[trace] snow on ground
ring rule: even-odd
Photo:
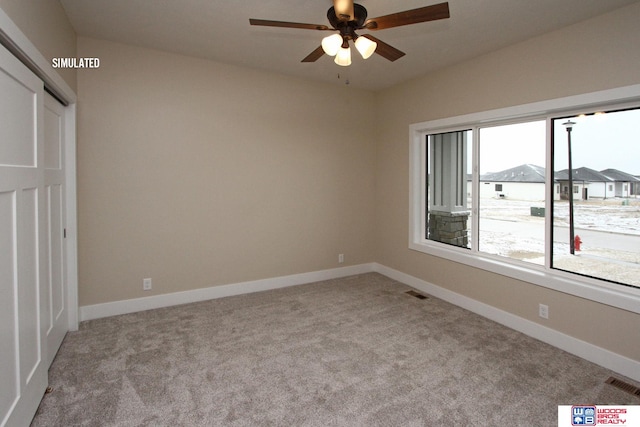
[[[574,227],[579,228],[618,233],[640,235],[640,199],[616,199],[580,201],[574,202]],[[527,201],[503,199],[481,199],[480,203],[481,217],[495,219],[509,220],[521,222],[535,221],[541,218],[531,216],[531,207],[537,207],[544,208],[544,201]],[[567,201],[554,201],[554,226],[569,226],[569,205]],[[629,200],[628,205],[622,204]]]
[[[600,240],[605,240],[607,245],[597,243],[596,238],[582,244],[582,250],[571,256],[568,242],[559,241],[559,237],[554,237],[553,254],[553,267],[589,276],[640,287],[640,199],[607,199],[607,200],[574,201],[574,226],[577,234],[592,231],[602,232]],[[520,260],[544,266],[544,218],[531,215],[531,207],[544,207],[544,201],[537,202],[502,199],[480,199],[480,251]],[[569,218],[568,201],[554,201],[554,226],[559,236],[562,232],[568,236]],[[616,239],[625,239],[624,250],[616,248]],[[637,246],[634,240],[637,235]]]
[[[627,252],[616,252],[609,250],[596,250],[587,250],[580,252],[575,256],[568,255],[563,255],[554,259],[554,268],[579,273],[585,275],[625,284],[640,287],[640,255]]]
[[[574,202],[574,227],[579,228],[610,232],[636,235],[640,236],[640,199],[616,199]],[[556,201],[554,205],[554,225],[564,225],[569,226],[569,205],[567,201]]]

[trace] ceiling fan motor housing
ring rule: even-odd
[[[340,19],[336,14],[334,6],[330,7],[327,13],[327,18],[334,29],[339,30],[343,38],[354,40],[357,36],[354,30],[362,28],[367,18],[367,9],[360,4],[354,3],[354,19],[350,20]]]

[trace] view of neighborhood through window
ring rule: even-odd
[[[551,268],[629,286],[640,287],[640,132],[636,129],[640,119],[640,108],[630,109],[486,126],[478,125],[471,129],[427,135],[425,151],[426,192],[425,239],[544,267],[549,259]],[[553,172],[547,180],[547,122],[550,127]],[[477,135],[477,159],[472,158],[473,135]],[[477,188],[472,184],[474,166],[479,171]],[[551,206],[550,223],[546,222],[547,206]],[[477,218],[471,215],[477,205]],[[552,242],[545,242],[549,234]],[[472,229],[478,224],[477,233]]]
[[[470,193],[471,185],[468,172],[471,166],[471,130],[460,131],[428,135],[426,141],[427,191],[426,189],[427,205],[425,230],[427,239],[460,247],[471,248],[471,214]]]
[[[606,280],[634,286],[640,286],[640,134],[637,130],[637,125],[640,121],[640,108],[621,111],[597,112],[580,116],[559,118],[552,120],[553,132],[554,174],[553,231],[552,267],[558,269]],[[569,153],[571,149],[571,174],[569,170]],[[570,122],[571,132],[567,132],[566,122]],[[573,215],[569,214],[573,204]],[[572,187],[572,195],[567,191]]]
[[[478,247],[479,251],[543,265],[545,261],[545,200],[546,196],[545,183],[545,120],[490,127],[479,128],[479,224]]]

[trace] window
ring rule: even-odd
[[[553,223],[552,268],[626,285],[640,287],[640,198],[626,192],[628,184],[637,180],[636,175],[640,175],[640,165],[637,161],[640,156],[640,134],[637,130],[637,124],[640,120],[640,107],[621,110],[590,111],[576,116],[555,118],[550,122],[553,129],[554,174],[557,180],[564,181],[571,179],[574,189],[572,198],[553,199]],[[562,124],[572,122],[570,133]]]
[[[640,85],[633,87],[411,125],[411,165],[410,248],[583,297],[640,312],[640,194],[639,164],[633,160],[640,158],[640,133],[633,124],[640,122]],[[563,124],[568,121],[574,123],[570,133]],[[614,105],[615,99],[623,99],[625,103]]]

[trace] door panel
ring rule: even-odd
[[[44,230],[46,222],[42,134],[43,130],[44,94],[42,82],[5,49],[0,47],[0,142],[0,246],[2,250],[0,280],[0,356],[0,377],[2,381],[0,388],[0,426],[29,425],[41,399],[47,384],[46,346],[44,326],[41,315],[43,307],[41,280],[45,275],[48,256]]]
[[[45,94],[44,125],[44,151],[46,206],[46,242],[49,256],[46,261],[46,275],[43,279],[42,291],[45,303],[43,309],[43,320],[46,324],[47,358],[47,367],[51,364],[57,352],[68,329],[67,290],[65,266],[66,258],[64,240],[64,226],[65,210],[64,192],[65,179],[63,147],[64,143],[64,109],[51,95]]]
[[[62,117],[63,111],[61,107],[55,99],[49,95],[45,93],[45,105],[44,124],[45,128],[44,141],[44,147],[45,169],[62,170],[62,162],[63,128]]]
[[[19,395],[18,378],[18,349],[16,345],[18,341],[16,308],[15,303],[17,299],[17,269],[16,262],[17,258],[16,229],[16,191],[5,191],[0,193],[0,253],[4,254],[0,258],[0,287],[2,294],[0,301],[0,339],[2,343],[0,347],[0,385],[0,413],[3,417],[10,412]]]
[[[36,98],[35,94],[5,70],[0,70],[0,92],[5,101],[10,99],[11,102],[0,102],[0,115],[10,126],[0,126],[0,164],[19,166],[35,166],[37,145],[37,138],[33,121]]]
[[[33,188],[22,189],[20,199],[18,203],[18,267],[18,311],[20,354],[20,376],[29,382],[41,362],[41,331],[39,325],[39,316],[32,312],[32,308],[39,307],[38,278],[38,249],[39,245],[38,238],[38,188]]]

